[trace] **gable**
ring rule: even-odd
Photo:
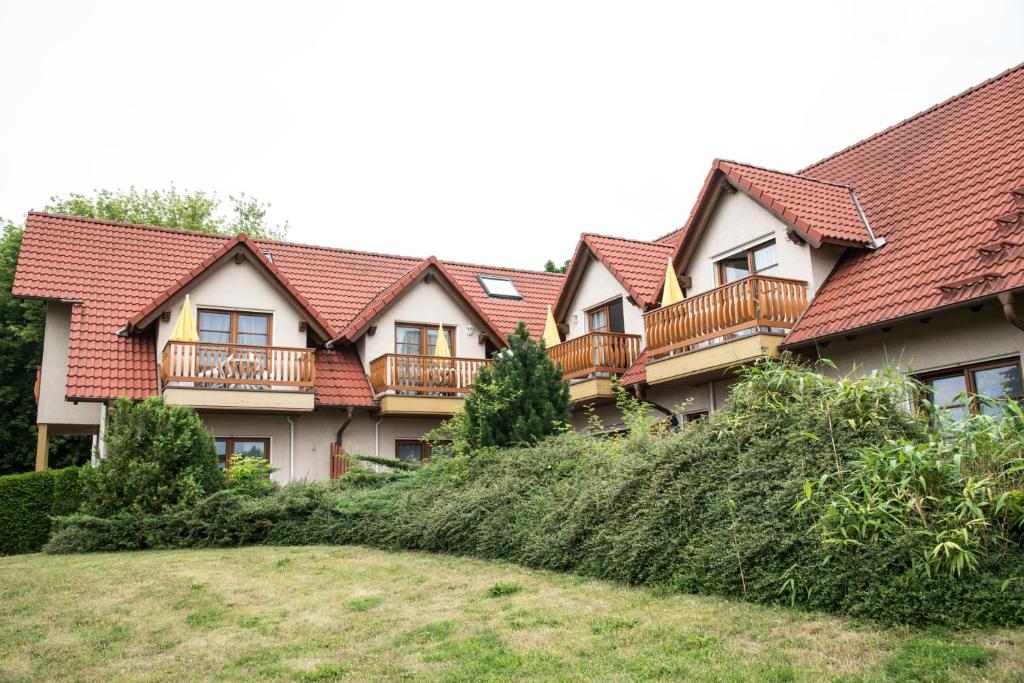
[[[558,322],[565,323],[568,327],[567,339],[577,337],[587,333],[586,310],[614,299],[621,299],[623,303],[623,321],[625,334],[643,334],[642,310],[631,301],[628,292],[603,263],[591,256],[587,261],[576,287],[565,308],[565,312]]]
[[[274,346],[300,348],[307,346],[307,334],[300,324],[308,322],[308,316],[283,289],[248,259],[228,259],[209,268],[204,277],[196,280],[183,287],[160,307],[157,314],[167,311],[171,318],[167,321],[158,318],[156,335],[158,352],[164,347],[181,313],[183,298],[188,294],[194,310],[202,309],[235,310],[271,314],[271,342]]]

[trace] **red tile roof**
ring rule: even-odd
[[[643,308],[656,303],[664,282],[666,265],[676,249],[670,244],[584,233],[581,237],[573,256],[555,306],[555,315],[559,320],[563,317],[588,263],[591,255],[604,265],[623,287],[639,307]]]
[[[715,163],[735,187],[745,192],[814,243],[828,242],[854,246],[872,246],[874,241],[868,225],[859,210],[853,190],[849,186],[806,176],[795,175],[731,161],[720,160]]]
[[[237,249],[243,250],[287,292],[300,309],[310,316],[328,338],[333,337],[335,333],[331,325],[313,308],[309,302],[288,280],[284,275],[253,241],[242,233],[225,242],[200,263],[166,289],[144,308],[129,319],[127,326],[132,331],[178,293],[187,287],[211,267],[228,258]]]
[[[239,238],[40,213],[29,214],[13,290],[16,296],[73,301],[68,370],[67,397],[75,399],[105,399],[120,396],[143,398],[157,393],[157,366],[155,342],[151,334],[117,335],[130,319],[139,315],[227,245],[239,243]],[[375,296],[422,261],[418,259],[253,239],[258,254],[270,253],[270,261],[282,280],[314,311],[328,331],[344,329]],[[547,306],[552,302],[562,280],[561,275],[461,264],[442,264],[478,308],[484,311],[501,333],[511,332],[520,315],[535,329],[542,329]],[[352,348],[317,353],[317,401],[326,405],[371,405],[372,399],[366,377]],[[511,277],[524,297],[522,301],[490,299],[475,280],[476,273],[501,273]]]
[[[504,337],[490,320],[489,316],[477,305],[471,294],[449,274],[446,267],[432,255],[417,264],[402,276],[387,286],[365,306],[363,310],[336,336],[336,340],[352,342],[359,337],[378,315],[388,308],[411,284],[427,271],[431,270],[443,279],[452,293],[467,304],[480,318],[493,338],[494,344],[504,344]]]
[[[646,349],[623,374],[619,379],[621,386],[627,386],[646,381],[646,368],[648,361],[648,357]]]
[[[1000,75],[815,164],[799,173],[853,186],[876,234],[888,242],[877,250],[850,254],[835,268],[786,341],[796,344],[935,310],[1024,285],[1024,197],[1014,197],[1013,191],[1024,186],[1024,63]],[[1002,223],[997,218],[1009,214]]]

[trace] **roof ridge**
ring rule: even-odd
[[[186,234],[215,239],[229,240],[237,236],[232,234],[205,232],[175,227],[159,226],[151,224],[120,221],[42,211],[28,211],[29,216],[35,215],[50,218],[66,219],[116,227],[134,228],[178,234]]]
[[[437,259],[442,263],[448,265],[495,270],[501,270],[540,275],[549,275],[561,277],[565,275],[562,273],[555,273],[539,270],[517,268],[506,266],[497,266],[475,263],[446,260],[447,259]]]
[[[644,240],[635,238],[630,238],[591,232],[582,232],[581,236],[589,236],[639,243],[651,246],[662,247],[667,247],[671,248],[670,245],[659,244],[655,241]]]
[[[795,178],[819,183],[843,189],[852,190],[852,184],[834,182],[810,176],[803,175],[799,172],[793,173],[739,161],[726,159],[719,159],[719,162],[731,164],[755,169],[771,173],[775,173]]]
[[[179,234],[197,235],[208,239],[230,240],[240,233],[233,234],[200,232],[181,228],[79,216],[41,211],[29,211],[28,214],[46,217],[80,221],[117,227],[134,228]],[[418,264],[426,258],[420,257],[321,245],[284,240],[260,238],[247,235],[250,240],[262,246],[269,245],[280,245],[340,253],[355,254],[383,258],[400,259]],[[525,273],[561,276],[563,274],[511,267],[469,263],[439,259],[440,261],[454,265],[483,268],[507,270]]]
[[[990,85],[1023,68],[1024,68],[1024,61],[988,79],[925,109],[918,112],[888,127],[831,154],[801,169],[796,173],[801,174],[832,159],[885,135],[912,122]]]

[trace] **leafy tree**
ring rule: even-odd
[[[571,418],[568,388],[560,370],[548,357],[542,344],[530,339],[525,324],[521,321],[515,331],[507,337],[510,346],[494,354],[493,364],[480,370],[474,382],[474,390],[466,399],[463,410],[448,426],[454,437],[456,452],[464,453],[483,448],[530,444],[543,437],[563,430]]]
[[[133,186],[125,190],[95,190],[93,197],[71,192],[67,197],[53,196],[45,211],[85,217],[178,228],[203,233],[235,234],[241,232],[255,238],[282,239],[287,234],[288,224],[270,225],[266,221],[269,205],[244,194],[228,197],[232,204],[230,217],[220,213],[221,202],[216,194],[199,191],[180,191],[172,184],[168,190],[138,190]]]
[[[564,261],[563,265],[559,266],[555,264],[554,260],[549,259],[544,265],[544,271],[551,273],[564,273],[567,271],[569,264],[569,260]]]
[[[195,410],[186,407],[165,405],[162,398],[154,397],[141,402],[119,397],[113,405],[105,438],[108,453],[95,468],[84,468],[81,475],[83,502],[82,511],[88,514],[106,516],[122,512],[141,513],[155,513],[193,504],[222,487],[224,482],[218,466],[214,440]]]
[[[11,293],[23,232],[23,226],[0,220],[3,227],[0,239],[0,475],[33,469],[36,438],[34,388],[35,372],[41,363],[43,334],[45,325],[45,303],[32,300],[18,301]],[[234,234],[240,232],[259,238],[279,238],[286,234],[288,224],[271,225],[266,221],[269,205],[244,194],[228,197],[232,204],[230,216],[220,213],[221,203],[216,194],[199,191],[179,191],[172,185],[168,190],[96,190],[91,196],[75,193],[62,197],[52,197],[44,209],[51,212],[93,218],[150,224],[208,233]],[[89,458],[91,438],[78,436],[50,436],[50,466],[57,467],[83,463]]]

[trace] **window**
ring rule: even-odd
[[[218,459],[218,466],[224,470],[228,465],[228,459],[230,455],[240,455],[248,457],[263,457],[270,463],[270,439],[261,437],[257,438],[239,437],[224,437],[215,439],[215,446]]]
[[[955,420],[960,419],[972,413],[993,414],[998,412],[998,406],[985,404],[972,398],[978,396],[999,400],[1008,398],[1019,399],[1024,397],[1024,388],[1020,362],[1014,358],[925,375],[921,377],[928,401],[938,410]]]
[[[395,352],[399,354],[412,355],[433,355],[437,343],[438,325],[432,325],[401,323],[395,326]],[[456,356],[455,345],[455,326],[445,326],[444,331],[452,356]]]
[[[493,298],[522,299],[522,297],[515,287],[511,279],[507,278],[492,276],[478,275],[478,280],[487,295]]]
[[[779,267],[776,242],[772,240],[737,254],[728,257],[717,262],[717,266],[719,285],[727,284],[754,274],[767,275],[777,275]]]
[[[247,345],[269,346],[271,342],[271,314],[263,313],[250,313],[204,309],[199,309],[197,325],[200,341],[211,343],[227,343]]]
[[[587,325],[588,332],[603,332],[624,333],[623,305],[621,297],[586,311]]]

